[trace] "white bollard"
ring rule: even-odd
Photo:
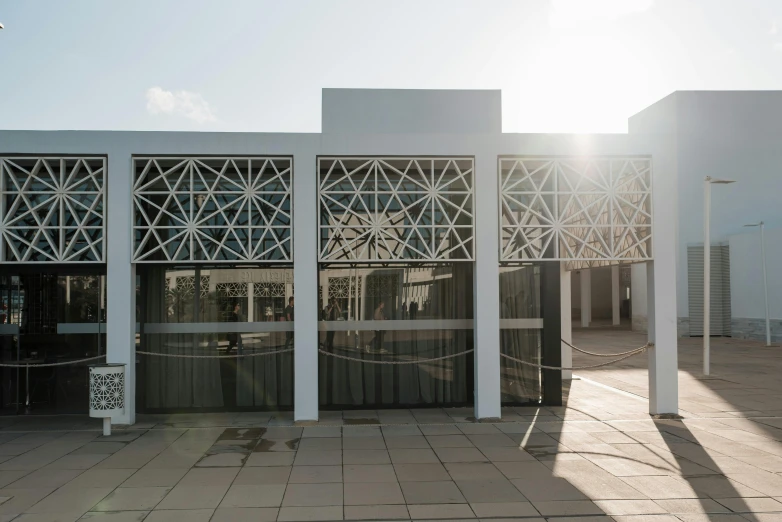
[[[90,417],[97,418],[103,418],[103,435],[107,437],[111,435],[111,415],[124,415],[125,402],[124,398],[125,382],[125,364],[110,364],[91,365],[89,369],[89,378],[90,392],[89,396],[90,412]]]

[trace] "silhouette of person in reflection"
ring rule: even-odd
[[[228,347],[225,353],[229,354],[235,346],[238,346],[241,354],[241,337],[239,333],[235,332],[228,333]],[[236,303],[229,317],[229,322],[233,322],[237,323],[241,321],[241,307],[239,303]]]
[[[332,298],[330,303],[326,310],[326,321],[336,321],[340,319],[342,315],[342,311],[336,298]],[[326,350],[333,350],[334,344],[335,330],[329,329],[326,335]]]

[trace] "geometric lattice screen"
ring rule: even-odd
[[[499,159],[501,211],[501,261],[552,260],[569,261],[569,268],[580,268],[627,262],[650,260],[652,255],[651,159],[642,157],[593,157],[589,158],[503,157]]]
[[[407,158],[353,158],[323,157],[318,159],[320,215],[320,238],[319,261],[335,263],[345,262],[428,261],[473,261],[473,197],[474,159],[461,157],[447,158],[413,157]]]
[[[51,263],[105,262],[105,207],[106,159],[101,157],[0,157],[0,263]]]
[[[154,158],[134,157],[133,209],[134,243],[133,261],[145,263],[178,261],[207,262],[283,262],[292,260],[292,204],[291,199],[292,161],[291,157],[176,157]]]

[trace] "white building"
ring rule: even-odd
[[[765,305],[759,229],[743,226],[764,221],[765,235],[770,323],[772,342],[782,342],[782,276],[773,263],[782,256],[782,210],[779,203],[782,186],[782,172],[778,167],[782,154],[782,92],[749,91],[745,92],[675,92],[629,119],[629,132],[654,138],[658,136],[675,136],[675,154],[678,174],[678,210],[677,299],[679,334],[683,336],[703,336],[704,180],[706,176],[736,181],[730,185],[712,185],[711,238],[711,334],[765,340]],[[626,299],[628,290],[632,293],[631,302],[621,312],[631,311],[633,329],[646,330],[646,297],[644,265],[638,264],[627,270],[633,274],[620,279],[620,302]],[[609,268],[594,270],[591,275],[592,325],[614,323],[611,273]],[[580,273],[576,278],[573,304],[577,317],[581,318]]]
[[[637,133],[636,118],[628,135],[502,134],[500,91],[324,90],[322,134],[141,132],[48,132],[0,131],[0,292],[4,307],[0,330],[2,358],[14,361],[73,361],[105,353],[108,362],[125,364],[125,412],[114,421],[132,424],[136,412],[292,409],[297,420],[317,420],[319,409],[474,405],[476,418],[499,418],[502,404],[561,404],[563,372],[533,366],[570,366],[570,353],[560,340],[570,338],[571,270],[620,264],[646,267],[650,340],[650,413],[677,413],[676,290],[679,171],[683,168],[678,134],[666,128]],[[53,371],[5,371],[2,392],[5,410],[85,411],[86,393],[84,366],[66,366]]]

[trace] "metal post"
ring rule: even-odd
[[[704,249],[703,260],[704,266],[703,271],[704,279],[703,298],[704,300],[703,305],[704,309],[703,316],[703,372],[706,376],[710,375],[710,256],[710,216],[711,194],[711,179],[708,175],[705,179],[704,190]]]
[[[762,220],[759,224],[760,231],[761,247],[762,268],[764,289],[765,309],[766,344],[766,346],[771,346],[770,317],[768,295],[767,273],[766,262],[765,246],[764,231],[764,223]]]

